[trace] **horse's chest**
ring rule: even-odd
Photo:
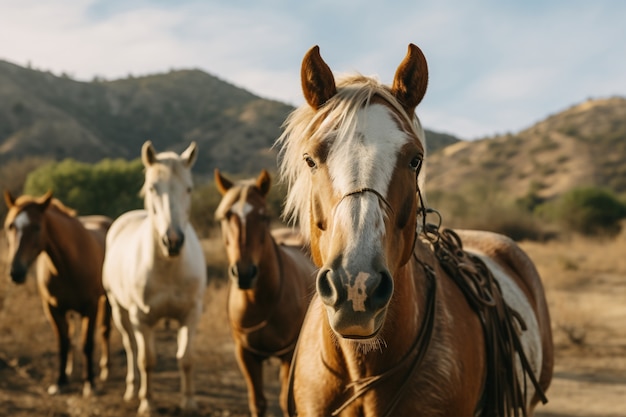
[[[150,313],[159,316],[177,316],[185,313],[195,306],[201,292],[200,284],[198,280],[181,278],[175,282],[171,280],[154,278],[146,280],[144,285],[140,285],[139,292],[144,304],[150,308]]]

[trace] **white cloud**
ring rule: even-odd
[[[252,2],[219,2],[189,1],[169,2],[101,0],[0,0],[0,58],[56,73],[65,72],[80,79],[89,80],[97,75],[112,78],[168,71],[173,68],[199,68],[262,96],[296,104],[302,103],[299,79],[300,62],[307,48],[319,43],[324,58],[335,72],[357,71],[367,74],[378,74],[383,82],[390,82],[410,41],[423,48],[429,63],[430,77],[429,89],[421,109],[425,126],[470,138],[505,131],[515,131],[586,98],[615,94],[626,95],[626,3],[601,0],[594,2],[575,0],[565,3],[505,3],[488,0],[466,3],[441,2],[425,4],[406,0],[395,4],[329,1],[309,3],[274,0]]]

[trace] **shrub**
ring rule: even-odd
[[[72,159],[67,159],[60,162],[56,162],[45,165],[33,171],[28,175],[24,187],[24,193],[37,196],[44,194],[47,190],[52,190],[55,197],[82,215],[91,214],[102,214],[115,218],[125,211],[143,207],[143,201],[139,196],[139,192],[144,180],[143,167],[140,158],[132,161],[106,159],[94,165],[86,163],[78,162]]]
[[[621,231],[620,220],[626,218],[626,204],[618,199],[616,195],[608,189],[593,187],[579,187],[566,192],[557,202],[555,212],[561,222],[571,230],[588,236],[599,235],[607,235],[614,236]]]

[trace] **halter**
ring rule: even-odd
[[[364,188],[359,188],[349,192],[343,195],[337,203],[335,207],[339,205],[345,198],[355,195],[362,194],[369,192],[373,193],[389,210],[392,214],[394,211],[390,204],[381,193],[376,190],[372,188],[366,187],[362,187]]]

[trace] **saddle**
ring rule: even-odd
[[[526,330],[526,325],[519,313],[509,306],[504,300],[500,286],[491,272],[480,258],[464,250],[461,239],[453,230],[447,229],[439,230],[439,226],[425,223],[422,237],[429,242],[439,263],[463,292],[468,302],[480,319],[485,337],[487,364],[487,375],[481,401],[474,415],[484,417],[490,416],[519,417],[520,409],[523,417],[527,416],[525,397],[527,389],[525,377],[523,383],[518,380],[516,370],[516,355],[520,360],[524,375],[529,378],[543,403],[547,403],[547,399],[543,390],[540,386],[527,358],[520,341],[520,332]]]

